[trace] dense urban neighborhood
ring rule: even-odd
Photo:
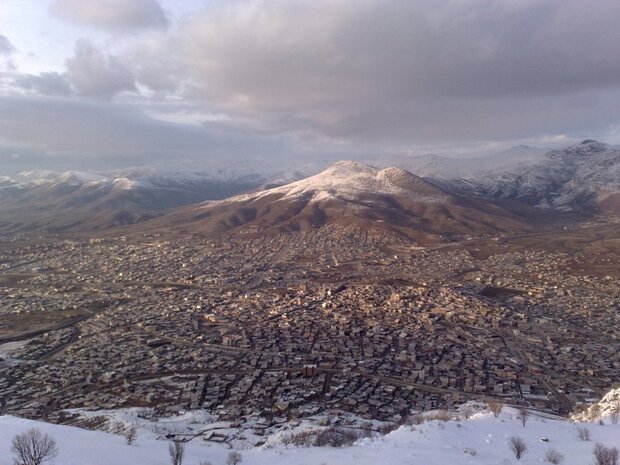
[[[222,420],[237,421],[259,415],[266,424],[325,413],[351,413],[361,418],[398,422],[414,411],[452,408],[468,400],[493,401],[563,414],[603,393],[620,378],[620,287],[616,277],[586,270],[591,256],[541,250],[518,250],[502,239],[474,239],[431,247],[407,244],[384,244],[372,238],[299,233],[258,238],[171,238],[162,234],[47,240],[19,237],[3,241],[0,268],[0,358],[0,412],[60,423],[71,422],[76,408],[88,410],[146,407],[157,418],[203,408]]]

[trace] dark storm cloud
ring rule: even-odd
[[[7,158],[10,154],[30,153],[29,159],[35,158],[35,154],[43,154],[56,159],[83,158],[108,161],[121,159],[134,164],[156,163],[165,160],[194,160],[206,157],[224,157],[228,159],[270,153],[277,154],[286,150],[286,144],[277,138],[257,137],[228,130],[215,125],[208,127],[175,124],[151,118],[138,109],[127,105],[78,101],[69,99],[34,97],[0,97],[0,147]]]
[[[158,53],[148,50],[159,61],[152,74],[159,69],[176,70],[179,81],[189,75],[196,86],[194,97],[202,98],[260,126],[278,131],[304,126],[337,137],[363,137],[371,127],[375,136],[402,137],[442,134],[442,126],[458,126],[459,137],[471,138],[488,137],[496,127],[501,129],[506,113],[518,134],[532,129],[525,114],[520,121],[506,103],[532,114],[550,104],[554,128],[563,111],[581,110],[568,104],[579,100],[568,96],[620,87],[620,61],[611,58],[620,55],[620,29],[615,26],[620,17],[620,1],[602,0],[593,3],[576,0],[519,0],[507,1],[485,0],[438,1],[318,0],[309,1],[265,0],[245,2],[215,2],[203,13],[180,26],[178,33],[161,43]],[[162,57],[173,57],[168,67],[161,64]],[[421,122],[430,130],[411,129]],[[550,129],[544,125],[533,130],[544,133]]]
[[[455,148],[482,145],[502,148],[521,141],[548,146],[549,141],[563,141],[589,137],[620,141],[620,28],[620,3],[616,0],[413,0],[214,0],[206,3],[203,10],[185,17],[172,27],[145,35],[125,35],[112,52],[87,40],[79,40],[63,71],[11,78],[19,87],[0,109],[0,142],[6,147],[29,147],[42,153],[62,153],[66,158],[83,154],[115,164],[120,158],[161,161],[183,155],[194,159],[235,156],[240,158],[256,152],[300,159],[314,155],[409,154],[431,147]],[[127,31],[164,25],[166,16],[135,13],[160,10],[158,2],[109,0],[92,2],[55,0],[54,12],[74,6],[73,19],[99,27]],[[35,98],[32,94],[65,95],[56,99]],[[30,97],[16,97],[25,87]]]
[[[95,0],[91,1],[77,0],[54,0],[51,5],[51,11],[61,17],[71,21],[85,25],[117,32],[131,32],[144,29],[159,29],[166,28],[168,24],[168,18],[157,0]]]
[[[18,76],[15,80],[15,85],[20,88],[32,91],[37,94],[55,96],[68,96],[73,92],[67,79],[66,75],[56,72],[45,72],[38,75],[34,75],[30,74]]]

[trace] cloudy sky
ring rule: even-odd
[[[70,167],[104,169],[147,164],[224,164],[234,160],[299,160],[343,158],[406,157],[429,153],[462,156],[487,153],[523,143],[546,147],[566,145],[587,137],[620,144],[620,1],[611,0],[3,0],[0,9],[0,168]]]

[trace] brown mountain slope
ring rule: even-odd
[[[467,236],[477,236],[528,231],[533,228],[527,219],[528,207],[518,214],[479,198],[454,195],[417,176],[398,168],[379,169],[359,163],[346,161],[337,163],[318,175],[277,188],[235,197],[224,201],[208,202],[176,210],[142,225],[151,228],[168,228],[208,234],[234,233],[239,234],[271,234],[276,232],[317,230],[329,226],[331,230],[345,232],[361,229],[394,238],[411,239],[424,243],[461,238]]]

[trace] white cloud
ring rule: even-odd
[[[116,32],[132,32],[137,30],[166,28],[168,24],[168,18],[157,0],[54,0],[51,6],[51,11],[61,17],[71,21],[85,25]]]
[[[78,94],[93,97],[111,97],[122,91],[131,91],[136,89],[134,76],[131,72],[117,57],[106,54],[86,39],[76,41],[74,56],[66,61],[67,71],[69,79]]]
[[[6,36],[0,34],[0,55],[8,55],[12,54],[15,50],[15,48],[13,45]]]

